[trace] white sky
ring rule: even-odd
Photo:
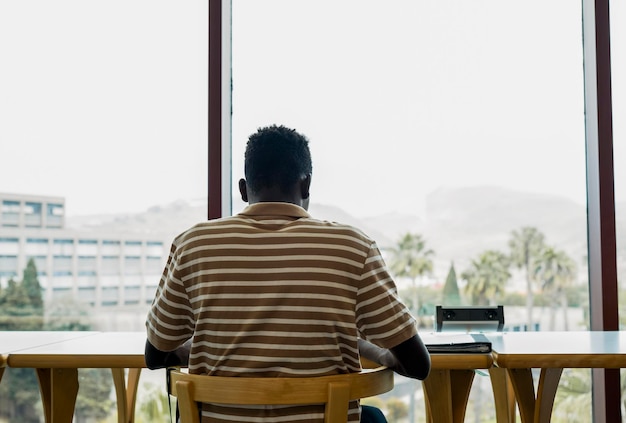
[[[241,158],[246,137],[258,127],[277,122],[297,128],[310,138],[314,162],[313,202],[337,205],[358,217],[393,211],[419,213],[426,194],[441,186],[467,186],[493,184],[522,190],[560,194],[584,203],[585,190],[582,55],[580,4],[569,0],[511,2],[458,0],[439,2],[409,0],[384,2],[362,1],[233,0],[233,180],[242,176]],[[141,211],[153,205],[181,199],[202,198],[206,192],[207,7],[205,1],[121,0],[102,2],[75,0],[0,2],[0,192],[66,196],[68,214]],[[626,200],[619,163],[626,162],[623,131],[620,125],[626,88],[614,69],[616,185],[618,199]],[[617,69],[624,69],[624,31],[614,24],[613,57]],[[626,18],[623,2],[613,2],[615,15]]]

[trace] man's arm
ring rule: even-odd
[[[150,369],[156,369],[168,367],[178,367],[176,366],[184,367],[188,365],[189,356],[191,344],[191,338],[176,350],[167,352],[159,350],[155,347],[147,340],[146,341],[144,357],[145,357],[146,366]]]
[[[424,380],[428,376],[431,366],[430,355],[418,334],[395,346],[388,350],[361,339],[357,340],[360,353],[363,357],[387,367],[404,376]]]

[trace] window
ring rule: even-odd
[[[124,250],[125,254],[130,255],[141,255],[142,253],[142,242],[140,241],[126,241],[124,244]]]
[[[24,219],[26,227],[42,227],[42,204],[37,202],[26,202],[24,210]]]
[[[508,330],[580,330],[589,328],[586,198],[585,126],[581,4],[564,0],[548,2],[431,2],[399,1],[384,6],[372,1],[313,2],[272,1],[232,1],[232,185],[234,213],[245,207],[238,197],[237,181],[243,174],[243,153],[247,136],[261,126],[276,123],[296,128],[308,136],[313,156],[313,176],[310,211],[314,217],[354,224],[376,239],[388,262],[393,262],[393,249],[405,234],[419,234],[432,252],[433,272],[395,275],[401,294],[419,317],[422,330],[433,330],[434,306],[454,299],[443,297],[443,288],[451,277],[459,288],[461,304],[504,304]],[[518,244],[527,235],[542,241],[530,267],[517,266],[511,242]],[[467,417],[482,421],[493,417],[485,406],[476,417],[470,405]],[[556,261],[566,269],[553,284],[550,274]],[[472,401],[487,401],[488,387],[473,392]],[[484,272],[490,272],[488,290],[477,283]],[[496,273],[495,261],[505,263],[506,272]]]
[[[73,254],[74,250],[74,241],[71,239],[54,239],[53,246],[52,250],[53,254],[68,255]]]
[[[26,238],[26,253],[34,255],[37,254],[45,256],[49,250],[48,247],[48,239],[44,238]]]
[[[424,325],[432,327],[433,307],[452,267],[463,291],[475,265],[488,250],[508,254],[511,238],[525,227],[534,229],[551,251],[566,260],[572,269],[567,290],[571,294],[567,320],[553,318],[550,311],[559,309],[536,274],[528,292],[524,270],[510,265],[510,275],[496,297],[489,300],[507,305],[507,321],[512,325],[571,330],[586,328],[587,268],[584,97],[580,4],[565,1],[504,4],[498,1],[437,3],[404,1],[382,8],[374,2],[332,2],[332,14],[318,2],[263,1],[233,3],[233,8],[232,51],[233,93],[233,201],[235,213],[244,206],[238,198],[236,182],[243,174],[242,156],[247,136],[260,126],[276,123],[294,127],[309,136],[314,165],[310,212],[315,216],[356,224],[376,239],[391,261],[390,251],[404,233],[420,233],[433,251],[433,273],[416,278],[416,289],[422,291],[419,310],[425,317]],[[411,278],[399,277],[397,282],[410,291]],[[533,296],[532,317],[528,322],[527,296]],[[273,58],[266,67],[257,67],[269,54]]]
[[[19,226],[20,204],[18,201],[4,200],[2,202],[2,226],[15,227]]]
[[[64,206],[65,205],[61,204],[47,203],[46,226],[50,228],[56,227],[59,228],[63,226],[64,212]]]

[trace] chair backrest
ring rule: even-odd
[[[200,375],[193,375],[177,370],[170,370],[170,393],[178,398],[181,423],[199,423],[198,402],[207,403],[241,405],[292,405],[325,404],[325,423],[347,423],[349,402],[361,398],[373,396],[387,392],[394,387],[393,371],[383,366],[372,369],[366,369],[357,373],[315,377],[271,378],[223,377]]]

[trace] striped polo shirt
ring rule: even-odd
[[[275,377],[305,377],[357,372],[361,369],[357,344],[359,337],[384,348],[394,347],[416,334],[416,322],[398,298],[395,284],[389,274],[375,242],[359,230],[347,225],[313,219],[303,208],[290,203],[268,203],[251,204],[239,215],[199,223],[176,237],[146,322],[148,339],[159,350],[172,351],[193,337],[188,369],[191,373],[224,376]],[[282,406],[232,407],[205,404],[202,411],[203,421],[227,422],[323,422],[322,406],[286,407]],[[349,421],[359,422],[360,407],[356,401],[350,408]]]

